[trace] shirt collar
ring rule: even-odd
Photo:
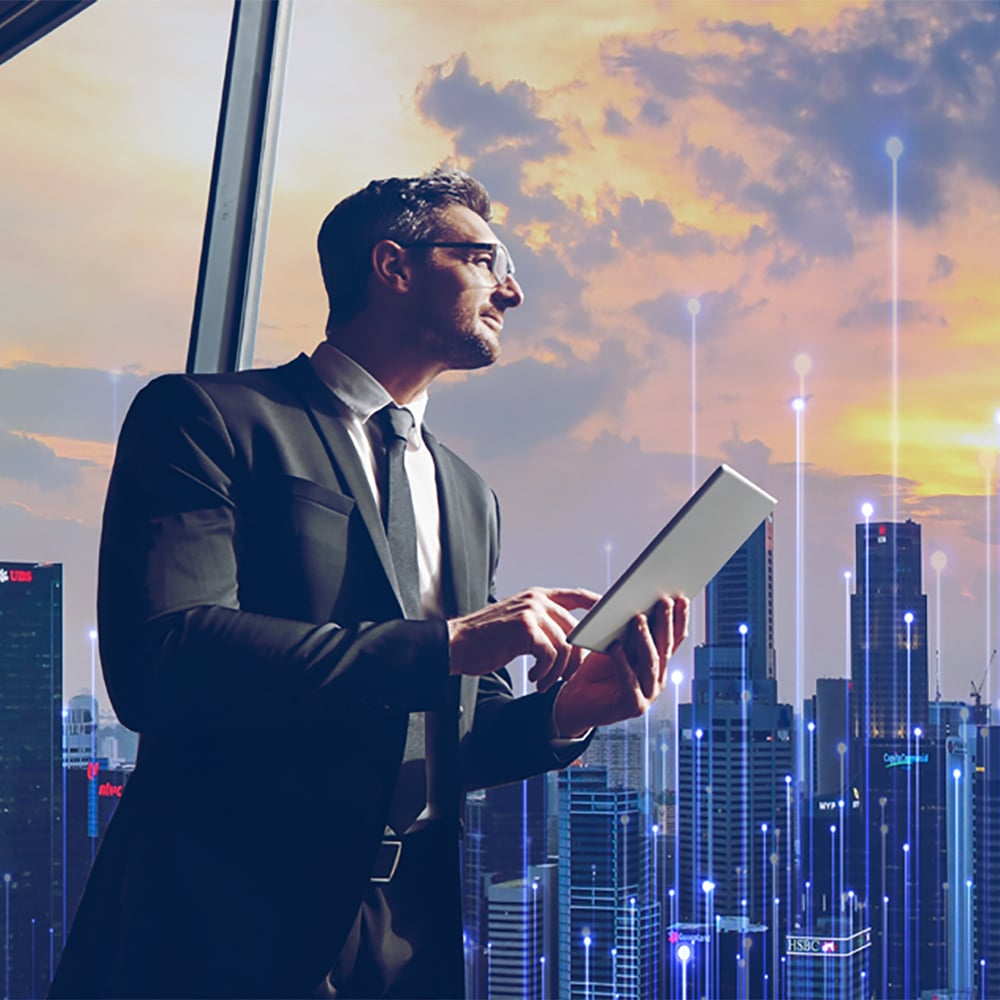
[[[369,372],[350,357],[327,341],[323,341],[316,348],[311,357],[312,364],[320,378],[361,423],[365,423],[376,412],[393,401],[391,395]],[[428,391],[424,390],[404,407],[414,416],[415,429],[419,430],[422,426],[428,399]]]

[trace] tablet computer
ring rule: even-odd
[[[713,472],[570,633],[567,640],[573,644],[594,651],[606,651],[624,632],[629,621],[635,614],[648,611],[661,595],[684,594],[693,600],[775,507],[776,499],[724,463]]]

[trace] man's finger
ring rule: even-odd
[[[623,704],[630,703],[634,711],[629,713],[631,715],[638,714],[644,706],[644,700],[638,678],[630,663],[622,642],[617,640],[608,650],[608,655],[618,672]]]
[[[568,660],[562,675],[563,680],[567,680],[574,674],[581,664],[585,656],[589,652],[579,647],[571,646]]]
[[[673,600],[672,619],[672,642],[670,653],[671,657],[687,637],[690,619],[690,599],[685,596],[678,596]]]
[[[551,639],[539,622],[528,632],[529,646],[523,652],[534,657],[535,663],[529,671],[528,678],[534,680],[545,675],[558,657],[559,650],[557,645]]]
[[[600,600],[601,595],[584,588],[573,588],[569,589],[559,588],[543,589],[543,593],[555,603],[568,610],[589,609]]]
[[[545,636],[548,646],[553,650],[553,656],[542,662],[536,660],[535,666],[529,671],[528,678],[533,681],[541,692],[548,690],[560,677],[564,677],[573,648],[566,641],[565,623],[554,616],[544,613],[539,616],[537,627]],[[572,621],[571,616],[557,608],[553,603],[548,606],[556,609]]]
[[[561,628],[563,637],[567,635],[577,626],[578,621],[567,608],[552,599],[546,595],[540,604],[540,614],[549,617]]]
[[[661,689],[665,683],[666,670],[668,661],[674,647],[674,623],[673,618],[674,612],[672,599],[664,597],[656,602],[650,613],[650,626],[657,654],[657,671],[658,685]]]
[[[539,692],[543,692],[547,690],[564,674],[569,655],[570,647],[564,644],[554,645],[555,655],[550,661],[543,665],[537,664],[528,674],[529,680],[534,681]]]
[[[640,614],[632,618],[629,634],[628,660],[637,678],[643,694],[648,700],[653,697],[657,686],[659,659],[646,615]]]

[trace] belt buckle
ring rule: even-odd
[[[385,838],[380,843],[377,849],[375,863],[372,869],[379,874],[372,874],[370,878],[371,883],[384,884],[391,882],[398,865],[402,848],[402,840],[394,838]]]

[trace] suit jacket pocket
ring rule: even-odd
[[[355,502],[353,498],[306,479],[292,476],[285,476],[280,479],[275,493],[280,497],[283,493],[310,501],[344,515],[350,515],[355,506]]]
[[[240,600],[244,608],[298,620],[318,622],[329,621],[339,600],[356,534],[353,498],[312,481],[292,476],[283,476],[270,484],[255,506],[250,542],[246,547],[247,561],[254,569],[241,580]]]

